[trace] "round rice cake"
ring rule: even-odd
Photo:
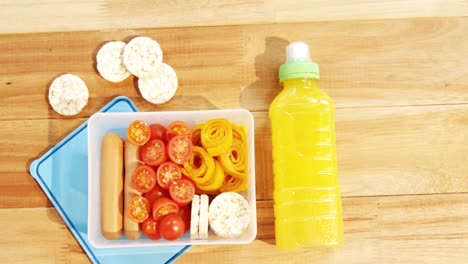
[[[209,219],[209,197],[205,194],[201,194],[200,197],[200,203],[199,224],[199,239],[208,239]]]
[[[248,228],[250,221],[249,212],[250,210],[248,201],[241,195],[235,192],[226,192],[220,194],[213,199],[209,207],[209,221],[210,229],[218,236],[226,238],[234,238],[239,236]]]
[[[49,102],[53,109],[58,113],[65,116],[70,116],[75,115],[81,112],[83,108],[87,105],[89,96],[89,92],[87,87],[83,80],[77,76],[72,74],[63,74],[55,79],[52,83],[49,88],[49,92],[48,96]]]
[[[151,77],[143,78],[138,78],[138,87],[142,96],[149,102],[155,104],[163,104],[172,99],[176,92],[178,87],[178,83],[177,76],[173,68],[165,63],[161,63],[161,64],[156,70],[156,74]]]
[[[143,78],[153,76],[156,74],[156,69],[161,65],[163,57],[163,53],[158,42],[148,37],[135,37],[125,46],[123,54],[123,62],[128,71],[139,78]]]
[[[112,41],[103,45],[98,52],[96,56],[97,64],[97,69],[100,74],[104,79],[115,83],[120,82],[124,80],[130,76],[130,72],[128,72],[123,62],[122,58],[123,54],[126,44],[121,41]]]
[[[200,196],[195,194],[193,197],[191,205],[191,212],[190,231],[190,238],[193,239],[197,239],[199,238],[199,234],[200,212]]]

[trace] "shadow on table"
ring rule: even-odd
[[[251,111],[259,111],[263,112],[268,111],[268,108],[274,98],[281,90],[281,85],[279,82],[278,75],[279,67],[286,61],[286,46],[290,43],[287,40],[273,36],[265,38],[265,45],[264,52],[256,56],[254,64],[255,68],[256,80],[244,88],[240,96],[240,106]],[[258,163],[257,161],[256,172],[265,172],[262,174],[264,178],[256,178],[257,198],[261,200],[267,199],[271,199],[273,190],[271,188],[274,183],[268,181],[273,181],[273,175],[266,175],[273,170],[259,166],[271,166],[271,157],[271,152],[265,152],[265,148],[256,148],[256,160],[268,160],[270,162]],[[271,212],[267,215],[257,215],[258,219],[258,226],[257,239],[274,246],[275,244],[275,233],[273,208],[261,208],[266,206],[268,207],[273,206],[273,202],[257,202],[257,211],[261,210],[265,212]],[[255,126],[256,136],[256,144],[265,137],[269,137],[270,132],[268,122],[261,122]]]
[[[255,69],[257,80],[245,87],[240,96],[240,103],[243,108],[247,108],[251,111],[267,111],[269,106],[274,98],[281,90],[281,85],[279,82],[278,74],[279,68],[286,60],[286,47],[290,42],[286,40],[278,37],[267,37],[265,40],[265,46],[264,53],[258,54],[255,58]]]

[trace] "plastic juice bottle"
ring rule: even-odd
[[[279,249],[293,249],[322,246],[331,247],[340,247],[343,243],[343,227],[340,189],[338,185],[334,117],[334,104],[330,97],[316,86],[319,78],[319,66],[310,60],[308,45],[302,42],[294,42],[287,46],[287,62],[280,67],[279,74],[280,81],[285,87],[271,104],[269,111],[272,127],[272,132],[274,184],[274,207],[276,244]]]

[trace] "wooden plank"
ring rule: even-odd
[[[417,17],[464,16],[468,13],[468,4],[461,1],[447,1],[427,0],[405,1],[398,0],[386,1],[367,1],[363,0],[353,1],[340,0],[328,1],[312,0],[308,1],[304,0],[302,1],[293,1],[289,2],[281,1],[277,1],[275,5],[281,5],[275,9],[277,22],[294,22],[328,20],[351,20],[374,19],[411,18]]]
[[[260,263],[303,263],[306,258],[308,262],[319,263],[399,263],[411,259],[411,263],[466,263],[468,256],[468,194],[441,195],[343,198],[345,237],[345,246],[339,249],[310,249],[291,252],[277,250],[274,245],[274,221],[271,201],[257,201],[258,215],[258,232],[257,239],[250,245],[222,246],[194,246],[175,263],[249,263],[253,258]],[[0,254],[0,262],[5,263],[15,262],[24,263],[82,263],[89,262],[84,254],[53,208],[40,208],[36,209],[0,209],[0,224],[5,227],[0,242],[4,254]]]
[[[0,201],[0,208],[10,208],[41,207],[52,206],[48,199],[43,192],[36,181],[29,175],[29,167],[32,161],[38,158],[51,148],[85,121],[85,119],[79,119],[43,120],[29,120],[9,121],[5,123],[5,127],[0,128],[0,146],[4,148],[0,155],[1,178],[0,185],[1,194]]]
[[[48,0],[39,2],[30,0],[5,0],[0,5],[0,33],[18,33],[47,32],[141,28],[231,25],[269,23],[305,22],[316,21],[378,19],[425,17],[439,17],[466,16],[468,12],[468,4],[464,1],[419,0],[413,1],[375,1],[359,0],[351,2],[344,0],[323,1],[313,0],[280,1],[276,0],[256,1],[232,0],[210,1],[156,1],[139,0],[130,2],[122,0],[115,1],[105,0],[94,1],[90,0],[77,1],[65,0]]]
[[[257,239],[252,245],[230,247],[217,246],[199,247],[194,247],[181,257],[179,263],[247,263],[253,259],[260,263],[304,263],[304,259],[309,263],[401,263],[411,259],[411,263],[465,263],[468,259],[468,233],[462,230],[468,225],[468,205],[466,201],[467,195],[436,195],[420,196],[343,198],[345,237],[345,246],[338,249],[310,249],[300,250],[293,254],[287,251],[279,251],[274,248],[274,222],[271,202],[257,202],[259,227]],[[206,257],[209,252],[210,259]]]
[[[53,208],[36,208],[34,209],[4,209],[0,210],[0,221],[3,227],[1,231],[5,234],[0,240],[1,249],[0,262],[3,263],[89,263],[90,261],[61,218]]]
[[[244,50],[244,60],[255,62],[246,66],[244,71],[249,83],[252,78],[247,74],[255,71],[255,81],[246,85],[242,91],[240,103],[242,107],[258,111],[266,110],[280,89],[277,76],[279,66],[284,63],[285,51],[284,47],[291,41],[306,41],[310,46],[312,59],[319,64],[321,75],[320,85],[334,100],[338,108],[448,104],[467,103],[468,93],[465,88],[468,81],[466,73],[468,62],[460,60],[459,52],[465,53],[468,48],[461,33],[467,25],[468,20],[455,18],[443,18],[441,19],[411,19],[401,20],[328,22],[293,24],[266,25],[261,29],[256,26],[245,26],[244,33],[248,46]]]
[[[465,158],[468,141],[468,105],[434,106],[340,109],[336,113],[337,144],[340,185],[344,196],[361,196],[409,194],[468,192],[468,182],[465,177],[468,173],[468,165]],[[0,208],[45,206],[46,201],[44,196],[28,173],[29,163],[51,147],[82,123],[85,119],[51,119],[40,120],[0,121],[0,150],[0,190],[4,197],[0,201]],[[266,112],[255,112],[256,161],[256,181],[257,199],[262,200],[272,199],[273,185],[271,162],[271,143],[270,122]],[[30,199],[21,199],[21,195],[27,195]]]
[[[337,150],[339,181],[344,196],[361,196],[462,192],[468,192],[468,182],[465,177],[468,173],[465,156],[468,139],[467,124],[468,106],[442,106],[382,108],[338,109],[336,115]],[[257,181],[256,188],[259,199],[272,199],[273,187],[271,159],[271,130],[268,118],[266,113],[256,113],[256,163]]]
[[[1,172],[0,174],[2,178],[0,185],[1,194],[0,199],[0,208],[17,208],[40,207],[51,207],[52,203],[48,199],[36,181],[30,176],[29,171],[22,166],[22,172]]]
[[[103,33],[95,32],[44,34],[0,37],[0,49],[9,52],[0,54],[0,59],[5,59],[0,67],[0,90],[3,95],[0,102],[6,113],[0,119],[45,118],[57,118],[61,117],[50,109],[47,98],[48,87],[54,78],[65,72],[76,74],[84,80],[90,91],[89,104],[79,116],[88,116],[97,111],[116,95],[125,95],[133,99],[140,109],[150,111],[173,109],[212,109],[238,106],[238,97],[241,88],[240,81],[234,77],[240,75],[241,66],[231,64],[241,56],[241,50],[237,48],[229,50],[217,47],[219,43],[216,38],[206,38],[206,32],[193,29],[180,29],[178,36],[168,29],[155,31],[123,31]],[[180,88],[176,95],[178,100],[162,106],[156,106],[147,102],[140,96],[135,84],[137,79],[132,77],[118,84],[107,82],[98,75],[95,66],[95,56],[101,44],[109,40],[128,39],[136,35],[145,35],[158,38],[165,53],[165,62],[174,67],[179,77]],[[241,47],[240,39],[233,38],[222,42],[232,47]],[[226,33],[224,28],[220,27],[209,30],[211,34],[222,36]],[[234,28],[230,33],[240,36],[240,28]],[[237,43],[227,44],[232,41]]]
[[[441,104],[459,104],[468,102],[468,62],[462,54],[468,53],[468,35],[463,32],[468,26],[468,18],[442,18],[438,19],[426,19],[332,22],[192,28],[136,30],[100,32],[81,32],[0,36],[0,103],[1,119],[60,118],[47,103],[47,91],[52,80],[61,73],[70,72],[79,75],[88,85],[91,97],[88,105],[78,117],[87,117],[95,112],[116,95],[125,95],[134,99],[141,110],[187,110],[243,107],[255,111],[265,111],[275,96],[281,89],[277,79],[278,68],[284,61],[284,49],[290,40],[303,40],[310,43],[313,57],[321,66],[322,77],[321,84],[335,101],[338,108]],[[129,78],[123,82],[116,84],[105,81],[97,73],[94,66],[94,57],[100,45],[109,40],[128,39],[136,35],[147,35],[159,40],[165,53],[165,61],[174,67],[179,77],[180,87],[174,99],[162,106],[154,106],[143,100],[134,84],[135,79]]]

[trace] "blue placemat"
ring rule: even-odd
[[[89,244],[87,232],[88,198],[88,167],[87,122],[86,121],[41,157],[33,162],[30,167],[30,173],[34,177],[55,207],[77,240],[92,262],[104,264],[109,263],[115,264],[132,263],[171,263],[191,247],[189,246],[155,247],[151,248],[146,247],[130,248],[108,249],[95,248]],[[100,112],[138,112],[137,108],[129,98],[121,96],[116,98],[100,110]]]

